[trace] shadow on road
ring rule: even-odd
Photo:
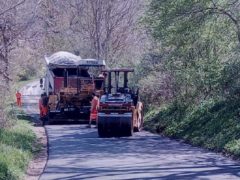
[[[99,138],[95,129],[88,129],[81,126],[47,126],[50,142],[50,155],[47,167],[42,179],[208,179],[218,177],[232,176],[237,179],[240,178],[239,170],[240,165],[235,164],[227,159],[210,152],[184,144],[144,132],[138,133],[135,136],[127,138]]]
[[[194,169],[199,168],[196,173],[193,171],[193,167],[171,168],[172,167],[167,168],[143,166],[140,170],[140,167],[134,168],[132,166],[126,167],[125,165],[125,169],[114,169],[110,168],[106,169],[105,167],[91,168],[66,168],[60,167],[53,170],[57,173],[63,173],[66,175],[62,178],[55,178],[61,180],[68,180],[91,179],[102,179],[104,173],[104,178],[108,177],[108,179],[114,179],[115,175],[120,177],[115,179],[135,180],[144,179],[151,179],[172,180],[190,180],[199,179],[203,180],[212,179],[208,177],[216,175],[233,174],[239,177],[239,166],[228,166],[218,167],[218,169],[210,170],[200,170],[203,168],[209,168],[208,166],[194,167]],[[139,176],[147,173],[152,174],[152,176],[141,178]],[[155,176],[159,173],[167,174],[169,175],[163,175]],[[171,172],[173,171],[180,171],[178,172]],[[126,177],[131,176],[130,179]],[[135,175],[138,178],[134,178]],[[69,176],[67,175],[69,172]],[[228,172],[231,171],[231,173]],[[221,178],[224,179],[226,178]]]

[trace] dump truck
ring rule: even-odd
[[[98,119],[97,124],[99,137],[126,136],[132,136],[134,131],[140,131],[143,126],[143,103],[139,99],[139,88],[128,88],[128,74],[134,72],[134,69],[124,68],[119,69],[104,70],[103,72],[107,74],[107,80],[105,88],[105,93],[101,96],[98,114]]]
[[[54,55],[44,57],[46,61],[47,67],[46,74],[44,78],[40,83],[42,87],[46,93],[48,98],[48,105],[49,109],[47,118],[49,123],[61,121],[78,120],[89,121],[92,93],[98,92],[99,94],[103,94],[103,83],[104,79],[98,76],[105,67],[105,60],[89,59],[83,59],[80,57],[68,52],[61,52],[63,51],[52,54]]]

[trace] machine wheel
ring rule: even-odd
[[[124,128],[123,132],[123,136],[132,136],[133,134],[133,126],[131,122],[131,125]]]
[[[98,129],[98,133],[99,137],[103,137],[101,138],[107,137],[107,135],[106,130],[105,130],[103,125],[98,123],[98,127],[97,125]]]
[[[46,122],[46,125],[50,125],[53,124],[54,120],[54,116],[50,111],[48,114],[48,118]]]
[[[132,127],[130,128],[129,129],[126,133],[126,136],[132,136],[133,134],[133,128]]]
[[[47,125],[51,125],[52,124],[52,120],[50,119],[48,119],[45,124]]]

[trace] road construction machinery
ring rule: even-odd
[[[105,60],[87,59],[81,59],[81,57],[75,55],[68,52],[58,52],[48,57],[44,57],[47,63],[47,71],[44,79],[44,83],[41,79],[40,83],[44,84],[43,87],[47,95],[48,99],[48,108],[49,106],[48,119],[49,123],[55,121],[78,120],[89,121],[92,93],[98,92],[99,94],[103,94],[103,83],[104,79],[98,76],[105,67]]]
[[[128,88],[128,74],[135,71],[132,69],[121,68],[123,69],[114,69],[102,71],[107,74],[107,80],[105,88],[105,94],[101,96],[98,114],[98,119],[97,124],[99,137],[124,136],[132,136],[133,131],[140,131],[143,125],[143,103],[139,101],[139,90],[135,88]]]

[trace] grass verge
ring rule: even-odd
[[[41,148],[35,146],[36,142],[36,137],[34,133],[31,128],[32,125],[30,123],[28,117],[24,116],[20,116],[22,117],[17,120],[13,120],[14,124],[13,126],[7,128],[1,129],[0,130],[0,180],[12,180],[23,179],[24,175],[25,172],[29,162],[32,158],[34,153],[39,152],[37,151]]]
[[[173,103],[166,107],[149,111],[146,115],[145,120],[145,128],[153,132],[161,133],[167,136],[179,139],[182,139],[191,144],[198,146],[204,147],[218,152],[222,152],[233,156],[240,159],[240,105],[239,101],[233,99],[223,100],[215,100],[211,99],[202,103],[194,106],[184,106],[179,103]]]

